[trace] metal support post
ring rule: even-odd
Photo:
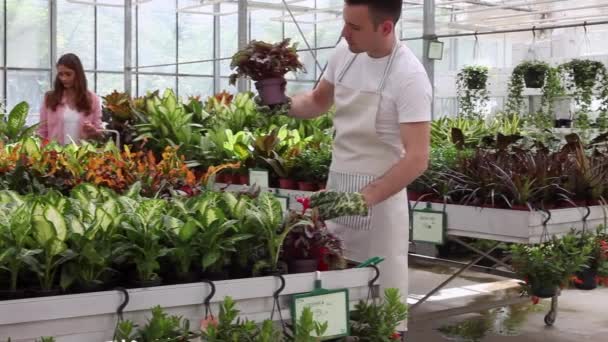
[[[124,89],[127,94],[132,94],[132,0],[125,0],[124,15]]]
[[[246,0],[238,0],[238,49],[240,50],[244,48],[248,43],[248,5]],[[248,90],[248,81],[244,78],[239,78],[237,85],[238,92],[244,92]]]
[[[431,84],[431,85],[434,90],[434,60],[430,59],[428,55],[429,47],[431,41],[435,39],[435,0],[425,0],[423,10],[423,38],[424,36],[423,44],[423,64],[425,68]],[[434,97],[435,99],[434,92],[433,93],[431,104],[431,118],[434,119]]]

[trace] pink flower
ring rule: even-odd
[[[540,298],[536,296],[532,296],[531,299],[532,303],[535,305],[536,305],[540,302]]]
[[[200,329],[202,332],[206,332],[209,326],[217,327],[219,325],[219,321],[213,316],[209,316],[204,319],[201,320],[200,325]]]

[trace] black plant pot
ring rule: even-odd
[[[50,289],[46,290],[44,290],[37,288],[39,289],[34,289],[32,292],[35,298],[36,297],[45,297],[56,296],[61,294],[61,289],[57,288]]]
[[[0,291],[0,301],[3,300],[13,300],[25,298],[26,296],[25,290],[21,289],[18,289],[14,291],[8,290],[4,290]]]
[[[574,282],[574,286],[578,289],[585,290],[592,290],[598,287],[597,278],[597,269],[588,268],[580,272],[576,273],[577,278],[583,282],[581,283]]]
[[[175,278],[176,282],[181,283],[191,283],[198,282],[201,278],[201,272],[193,271],[189,271],[191,272],[183,273],[179,273],[175,275]]]
[[[546,72],[544,71],[537,70],[533,69],[529,69],[524,75],[524,81],[527,88],[541,88],[545,85],[545,80]]]
[[[221,271],[209,271],[203,272],[202,276],[202,280],[203,279],[214,281],[220,281],[230,279],[228,271],[224,270]]]
[[[558,128],[571,128],[572,126],[572,120],[570,119],[557,119],[559,120],[555,120],[555,127]]]
[[[105,284],[101,283],[83,283],[78,286],[77,291],[82,293],[95,292],[103,291],[106,287]]]
[[[297,260],[293,260],[289,261],[288,266],[289,273],[306,273],[313,272],[317,271],[319,263],[317,259],[301,259]]]
[[[158,277],[158,278],[151,280],[142,280],[144,281],[138,280],[133,282],[133,285],[136,287],[141,288],[145,288],[159,286],[162,284],[162,278]]]
[[[548,287],[550,288],[542,287],[533,287],[532,290],[532,295],[541,298],[552,298],[556,296],[557,292],[557,287]]]
[[[468,89],[473,90],[485,89],[487,81],[488,78],[486,74],[479,72],[470,72],[469,76],[466,80],[466,84]]]

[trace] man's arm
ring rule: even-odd
[[[407,154],[386,173],[380,178],[366,186],[361,192],[368,206],[373,206],[387,199],[400,191],[406,187],[418,177],[424,173],[428,166],[430,145],[430,122],[418,122],[414,123],[400,123],[401,138]]]
[[[315,89],[309,92],[297,95],[291,98],[291,108],[288,115],[300,119],[310,119],[321,115],[329,110],[333,104],[334,96],[334,85],[322,78],[321,80]]]

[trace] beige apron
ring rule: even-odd
[[[335,136],[333,145],[332,160],[327,189],[346,192],[359,192],[368,184],[385,173],[401,159],[403,149],[392,146],[379,139],[376,130],[376,122],[383,90],[395,56],[400,46],[397,42],[390,56],[381,81],[376,92],[370,92],[353,89],[342,83],[343,77],[352,65],[357,55],[350,59],[338,76],[335,86],[335,98],[336,112],[334,120]],[[386,259],[378,265],[381,273],[379,281],[382,292],[384,288],[399,288],[405,304],[408,296],[408,267],[409,221],[406,190],[404,189],[397,194],[372,208],[368,217],[342,217],[328,222],[328,228],[344,240],[346,258],[361,262],[371,257],[380,256]],[[399,330],[407,330],[407,323],[404,322]]]

